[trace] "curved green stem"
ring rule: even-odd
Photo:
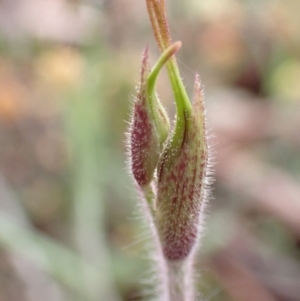
[[[148,77],[148,96],[150,93],[150,95],[154,93],[156,81],[159,73],[165,64],[172,59],[172,56],[179,50],[181,46],[181,42],[179,41],[173,44],[166,49],[160,57],[159,59],[151,71]]]
[[[177,64],[175,56],[173,56],[167,63],[167,69],[172,88],[174,94],[176,105],[177,115],[176,122],[173,135],[173,139],[172,143],[174,147],[183,140],[184,130],[188,117],[190,116],[192,111],[192,107],[188,97],[187,93],[183,84]],[[168,49],[167,47],[171,44],[171,38],[166,17],[164,4],[159,1],[155,0],[146,0],[149,15],[156,40],[161,51]]]

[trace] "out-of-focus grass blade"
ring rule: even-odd
[[[80,274],[80,271],[83,265],[85,270],[91,278],[96,278],[98,271],[89,263],[85,261],[75,253],[60,245],[49,237],[46,236],[33,229],[28,230],[18,224],[16,220],[4,212],[0,212],[0,245],[9,251],[26,257],[35,264],[55,278],[63,284],[69,287],[84,297],[85,292]]]
[[[105,147],[105,137],[110,131],[107,126],[103,104],[105,101],[101,96],[101,79],[103,70],[99,66],[99,62],[88,62],[85,78],[70,99],[70,105],[68,108],[66,118],[66,127],[68,134],[71,153],[71,184],[73,199],[72,198],[73,240],[77,250],[84,259],[90,261],[98,272],[96,275],[91,274],[84,264],[81,271],[83,285],[86,287],[86,294],[90,299],[95,301],[99,300],[114,301],[119,299],[114,289],[112,271],[108,249],[104,236],[104,224],[103,220],[105,212],[103,197],[102,198],[103,183],[106,179],[106,172],[110,167],[109,161]]]

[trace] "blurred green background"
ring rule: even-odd
[[[100,301],[141,300],[149,294],[143,282],[151,283],[151,262],[144,252],[150,248],[149,236],[138,210],[139,197],[126,170],[125,138],[132,100],[139,80],[139,72],[142,50],[149,44],[151,63],[155,62],[159,54],[148,19],[145,0],[0,0],[0,301],[58,301],[73,300]],[[206,221],[206,234],[202,242],[196,269],[201,276],[198,282],[204,301],[300,301],[300,44],[300,0],[186,0],[167,0],[167,6],[173,40],[182,40],[183,46],[178,54],[179,64],[188,92],[192,94],[195,71],[199,72],[205,89],[208,121],[215,160],[215,181]],[[175,114],[172,94],[165,71],[159,78],[158,92],[171,117]]]

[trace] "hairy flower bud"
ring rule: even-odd
[[[181,43],[177,42],[168,48],[162,55],[150,73],[147,48],[145,51],[143,56],[141,74],[141,81],[137,97],[134,103],[132,122],[132,126],[130,132],[130,148],[131,168],[135,179],[140,186],[143,187],[149,184],[153,178],[154,174],[162,147],[168,136],[169,130],[169,121],[166,113],[157,97],[155,90],[155,85],[157,77],[163,66],[181,46]]]
[[[180,260],[187,257],[196,243],[199,231],[200,215],[201,214],[204,194],[204,180],[206,172],[208,154],[205,127],[205,119],[202,93],[198,74],[195,83],[195,92],[193,106],[191,111],[185,110],[183,115],[185,119],[180,122],[180,128],[175,129],[173,134],[168,140],[165,148],[160,158],[158,165],[157,207],[155,220],[165,257],[169,260]]]

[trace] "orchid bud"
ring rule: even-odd
[[[147,48],[145,51],[143,56],[141,74],[141,81],[137,97],[136,98],[134,104],[132,120],[132,126],[130,132],[130,148],[131,168],[135,179],[140,187],[144,187],[152,181],[162,147],[168,136],[169,130],[169,121],[167,115],[160,102],[155,91],[155,85],[157,77],[163,66],[181,46],[181,43],[177,42],[168,48],[161,56],[154,68],[150,71]]]
[[[203,101],[203,97],[198,74],[195,81],[193,106],[190,110],[183,105],[181,111],[177,113],[177,127],[176,125],[173,133],[166,142],[166,146],[158,162],[158,180],[155,223],[157,227],[164,255],[169,260],[181,260],[186,258],[190,253],[196,244],[199,232],[200,217],[204,200],[204,180],[206,173],[208,154],[205,127],[205,118]],[[183,120],[178,120],[181,112]]]
[[[207,142],[204,103],[199,76],[196,74],[193,103],[191,103],[181,78],[175,55],[181,45],[180,41],[172,44],[166,13],[165,0],[146,0],[147,8],[153,30],[157,43],[162,54],[155,66],[150,71],[147,49],[144,54],[142,65],[141,82],[134,105],[129,140],[129,155],[132,173],[139,187],[143,201],[142,208],[157,252],[153,252],[155,262],[158,269],[157,276],[157,300],[174,301],[191,301],[196,299],[193,281],[194,276],[193,263],[196,247],[200,237],[204,206],[206,202],[208,184],[207,180],[209,157]],[[155,92],[155,84],[159,73],[165,64],[176,106],[176,117],[174,125],[170,132],[168,118]]]

